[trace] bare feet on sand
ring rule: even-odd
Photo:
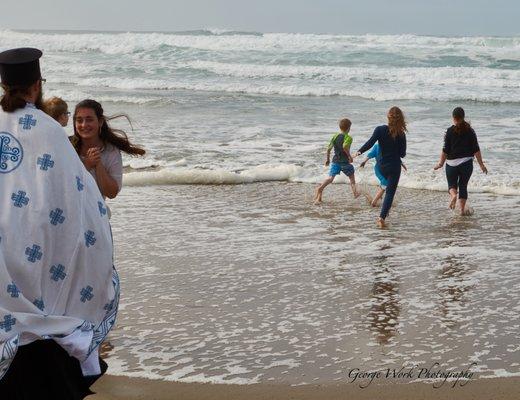
[[[317,189],[314,199],[314,204],[317,205],[321,204],[322,202],[322,192],[318,190]]]
[[[472,209],[469,207],[465,207],[465,208],[461,210],[460,215],[463,216],[471,216],[473,213],[473,209]]]
[[[455,194],[456,195],[451,194],[450,197],[451,195],[449,206],[450,209],[454,210],[456,205],[457,199],[457,195]]]
[[[380,217],[377,220],[377,226],[382,229],[386,227],[387,226],[385,222],[385,220]]]

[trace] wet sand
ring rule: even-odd
[[[449,384],[435,390],[431,384],[424,383],[402,384],[375,384],[361,390],[354,384],[322,385],[310,385],[298,386],[259,384],[249,385],[228,385],[181,383],[123,377],[105,376],[92,388],[98,393],[87,398],[91,400],[217,400],[223,399],[228,400],[246,399],[251,400],[261,400],[274,399],[278,400],[293,399],[304,400],[319,399],[334,400],[338,399],[361,400],[431,400],[517,400],[520,389],[520,378],[509,378],[481,379],[469,382],[463,387],[452,388]]]
[[[325,194],[323,206],[311,204],[315,185],[276,183],[247,185],[129,187],[112,203],[116,261],[121,280],[122,294],[117,324],[108,339],[112,347],[106,355],[112,375],[192,383],[301,385],[346,383],[346,371],[354,367],[367,371],[415,365],[423,367],[438,361],[444,370],[462,370],[474,363],[475,378],[519,376],[520,277],[516,272],[520,259],[520,237],[513,221],[517,221],[518,197],[470,193],[470,203],[476,212],[471,218],[460,217],[447,210],[447,193],[399,188],[396,206],[392,210],[389,229],[379,230],[374,224],[379,210],[351,197],[347,185],[333,185]]]
[[[409,399],[498,400],[518,399],[520,384],[518,355],[518,277],[513,272],[518,264],[518,235],[512,222],[518,205],[517,198],[472,193],[471,202],[477,212],[470,218],[459,218],[446,210],[447,193],[400,189],[389,229],[380,231],[373,225],[378,211],[351,199],[344,184],[330,187],[324,205],[316,207],[311,202],[314,186],[293,184],[265,184],[261,185],[129,188],[112,204],[118,266],[122,280],[123,294],[118,323],[109,338],[111,346],[105,355],[112,374],[133,376],[104,376],[93,388],[98,394],[88,398],[94,400],[314,399],[405,400]],[[348,381],[348,369],[355,368],[371,371],[408,365],[427,366],[439,361],[443,370],[464,370],[473,362],[474,378],[462,387],[448,383],[436,390],[431,382],[408,383],[400,379],[380,379],[364,389]],[[139,221],[140,230],[123,229],[124,221]]]

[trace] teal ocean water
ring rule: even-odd
[[[386,110],[394,104],[405,110],[409,123],[410,171],[401,181],[405,187],[444,190],[444,176],[431,173],[431,165],[440,149],[444,131],[451,123],[450,113],[454,106],[463,106],[479,137],[492,173],[487,177],[475,175],[469,190],[520,195],[520,181],[518,177],[518,133],[520,101],[520,37],[453,37],[285,34],[272,34],[202,30],[176,33],[97,33],[0,31],[1,48],[32,45],[44,49],[43,71],[48,81],[46,93],[63,97],[72,104],[88,96],[101,100],[109,112],[127,112],[135,122],[134,138],[150,149],[146,161],[126,161],[135,173],[127,176],[127,185],[141,185],[191,183],[245,183],[276,180],[313,183],[322,180],[323,149],[331,134],[337,130],[337,120],[345,116],[353,120],[354,148],[358,148],[377,125],[384,123]],[[159,167],[159,171],[142,171],[149,166]],[[362,179],[375,183],[369,174]]]
[[[2,30],[0,34],[0,50],[20,46],[43,48],[42,71],[46,79],[45,94],[64,97],[71,109],[84,97],[101,100],[108,114],[127,113],[132,119],[133,129],[121,122],[132,140],[147,147],[145,159],[125,158],[124,191],[110,203],[118,267],[122,284],[121,310],[108,354],[111,373],[192,382],[249,383],[257,382],[304,383],[348,381],[348,369],[374,370],[440,362],[444,369],[460,370],[475,362],[479,377],[519,375],[520,236],[518,228],[520,197],[520,37],[454,37],[286,34],[206,30],[169,33],[40,32]],[[348,193],[344,178],[325,192],[323,206],[312,206],[313,191],[327,171],[323,166],[326,145],[342,117],[351,118],[354,151],[360,147],[394,104],[404,109],[409,124],[407,165],[390,218],[390,230],[380,231],[373,226],[378,212]],[[453,107],[463,106],[476,132],[490,174],[484,175],[476,167],[469,188],[474,215],[464,219],[448,211],[444,172],[433,172]],[[356,179],[364,190],[375,191],[372,168],[356,169]]]

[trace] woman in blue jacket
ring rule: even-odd
[[[392,107],[387,113],[388,124],[379,126],[374,131],[372,136],[359,150],[356,155],[359,155],[368,150],[377,142],[381,152],[381,156],[378,164],[382,175],[387,180],[387,187],[381,210],[380,215],[377,221],[378,226],[382,228],[386,226],[385,221],[391,208],[401,174],[401,158],[404,158],[406,154],[406,134],[407,130],[406,123],[403,112],[397,107]]]

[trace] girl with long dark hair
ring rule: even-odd
[[[124,115],[118,115],[110,118],[105,116],[101,104],[94,100],[86,99],[76,105],[73,117],[74,125],[74,136],[70,139],[73,145],[87,169],[94,177],[101,193],[104,197],[115,198],[122,187],[122,162],[121,151],[131,155],[145,155],[145,150],[131,143],[124,131],[109,127],[108,121],[120,117],[129,118]]]
[[[458,197],[461,215],[466,215],[468,211],[465,206],[468,197],[467,186],[473,171],[473,159],[475,156],[483,173],[487,174],[487,169],[483,161],[476,134],[469,123],[465,119],[465,112],[461,107],[457,107],[453,110],[452,114],[454,125],[447,129],[444,139],[444,145],[440,156],[440,160],[434,168],[434,170],[438,170],[446,163],[446,174],[450,196],[449,209],[455,209]]]

